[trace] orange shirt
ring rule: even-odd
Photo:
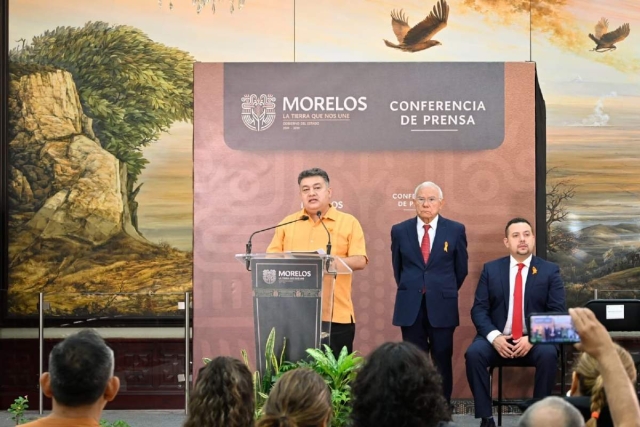
[[[274,253],[292,251],[314,251],[319,249],[326,250],[328,239],[326,231],[320,222],[315,223],[311,217],[306,221],[300,221],[275,229],[275,234],[266,252]],[[366,252],[364,234],[360,224],[354,216],[331,207],[323,217],[323,221],[331,235],[332,249],[330,254],[341,258],[360,255],[366,257]],[[334,298],[332,322],[341,323],[348,323],[355,322],[355,316],[351,297],[352,281],[352,274],[338,274],[334,287]],[[307,213],[303,209],[284,218],[281,223],[292,221]],[[323,310],[323,321],[329,321],[330,315]],[[326,274],[325,279],[333,277]]]

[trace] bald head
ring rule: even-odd
[[[575,427],[583,427],[585,423],[581,413],[571,404],[559,397],[547,397],[528,408],[518,422],[518,427],[547,427],[552,426]]]

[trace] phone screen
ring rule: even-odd
[[[529,336],[530,343],[540,344],[549,343],[553,344],[564,343],[575,343],[580,342],[579,336],[575,329],[570,314],[548,314],[544,315],[533,315],[530,317]]]

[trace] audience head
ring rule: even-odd
[[[254,401],[252,374],[244,363],[231,357],[217,357],[202,368],[199,373],[189,404],[189,414],[184,424],[185,427],[246,427],[253,426],[255,406]]]
[[[255,427],[325,427],[330,425],[332,413],[331,393],[327,384],[320,375],[308,368],[299,368],[287,372],[278,380],[272,389],[262,409],[263,414]]]
[[[576,427],[584,427],[584,420],[580,412],[573,405],[561,398],[555,396],[551,396],[537,402],[528,408],[521,417],[518,423],[518,427],[542,427],[553,426]]]
[[[352,417],[355,427],[364,427],[368,426],[385,427],[410,426],[423,427],[436,426],[440,421],[451,421],[450,411],[443,394],[441,377],[425,352],[407,341],[398,343],[385,343],[372,352],[359,372],[352,386],[352,400],[353,404]]]
[[[119,379],[114,376],[114,353],[94,330],[84,330],[68,337],[54,347],[49,356],[49,372],[44,373],[41,379],[41,385],[46,396],[53,398],[57,405],[73,408],[99,404],[103,407],[106,402],[114,399],[119,389]]]
[[[591,412],[599,414],[606,405],[606,399],[603,380],[599,370],[599,365],[596,359],[586,353],[582,353],[575,364],[572,380],[571,391],[571,396],[590,396],[591,400]],[[627,374],[631,380],[635,382],[637,377],[637,371],[631,354],[626,350],[617,344],[613,344]],[[587,423],[587,427],[595,427],[597,424],[597,419],[592,417]]]

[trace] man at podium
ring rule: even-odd
[[[354,216],[337,210],[331,203],[332,192],[328,175],[324,170],[317,168],[301,171],[298,180],[303,209],[284,218],[280,223],[295,222],[275,229],[275,234],[266,251],[270,253],[294,251],[314,251],[321,250],[341,259],[354,271],[364,269],[368,262],[363,231],[361,225]],[[336,357],[344,346],[352,353],[355,334],[355,318],[352,297],[352,275],[338,274],[334,286],[333,313],[323,311],[322,322],[331,322],[330,346]],[[306,215],[309,219],[295,221]]]

